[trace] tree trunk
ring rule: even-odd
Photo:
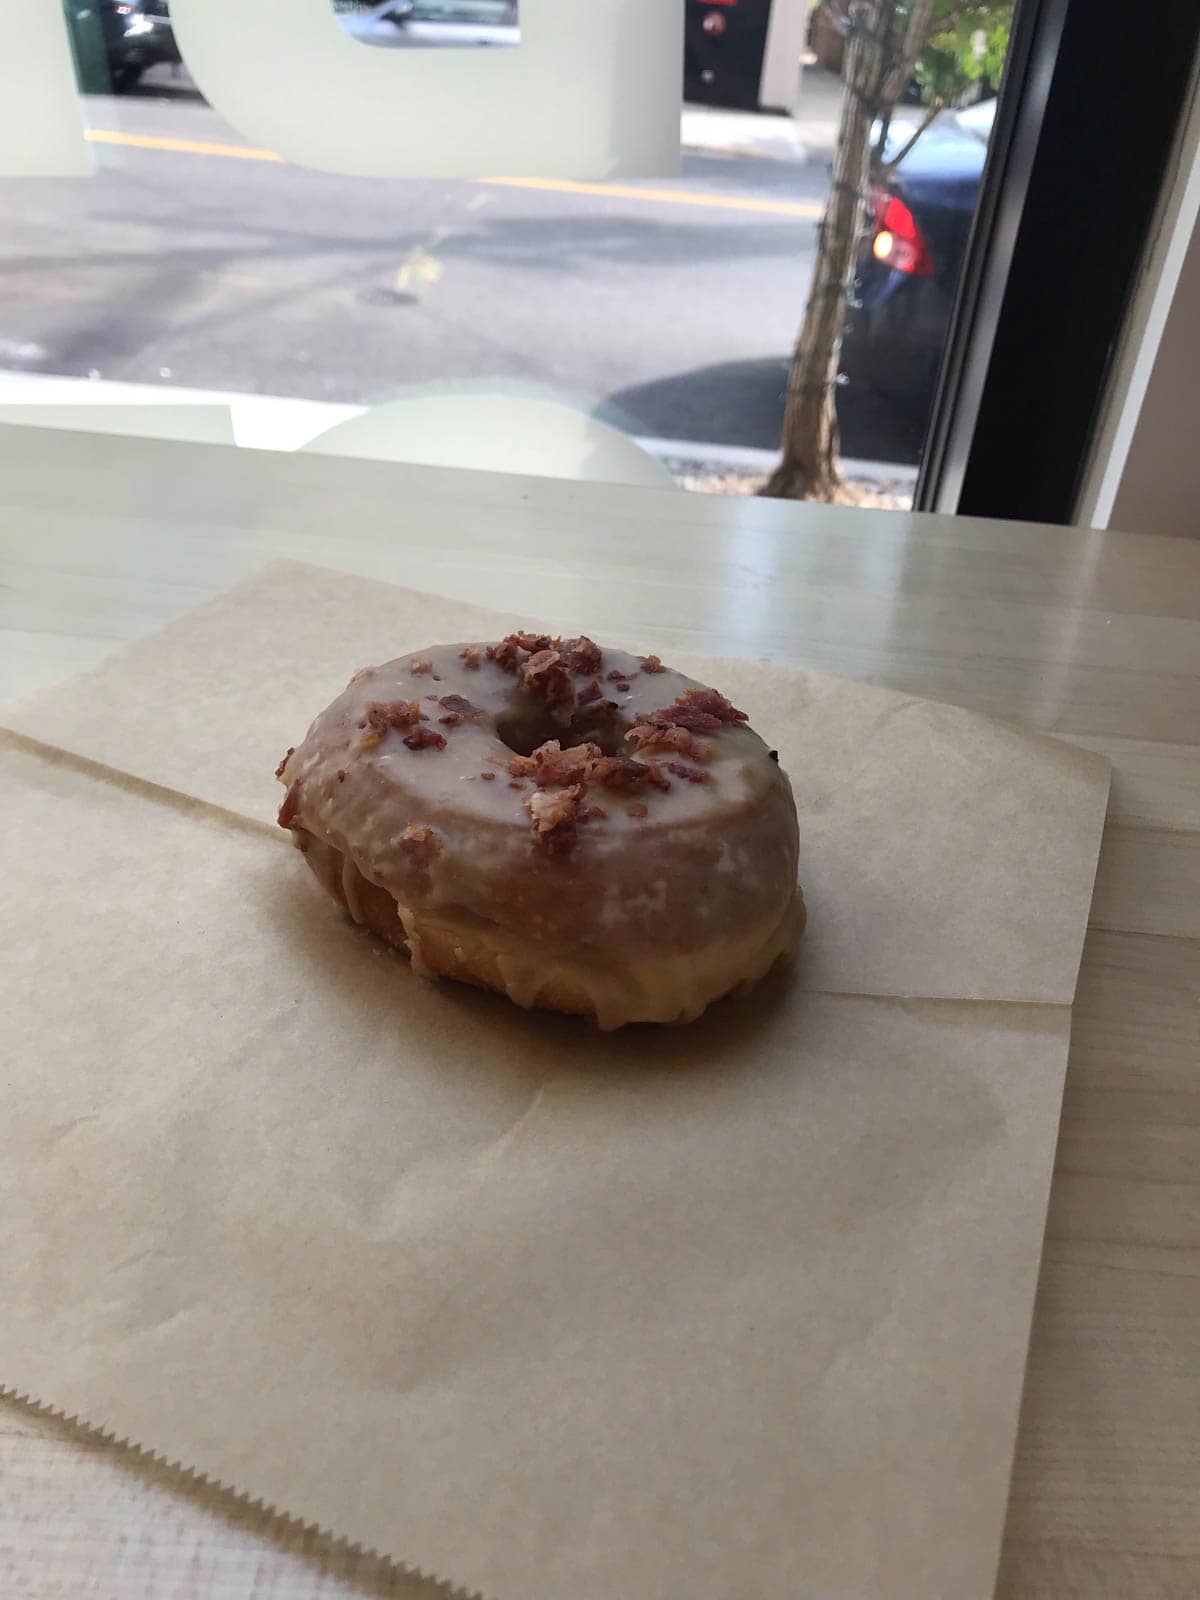
[[[843,99],[830,196],[818,234],[818,251],[807,306],[791,367],[783,430],[782,458],[762,492],[770,497],[827,500],[836,498],[843,484],[838,463],[839,441],[835,396],[840,338],[862,221],[872,121],[871,108],[850,87],[853,58],[862,48],[854,38],[847,55],[847,88]]]
[[[853,20],[844,62],[845,89],[834,158],[831,191],[818,236],[818,251],[808,303],[792,361],[784,421],[781,460],[761,492],[770,497],[824,500],[838,499],[845,488],[838,461],[839,441],[835,394],[842,331],[867,200],[871,128],[878,114],[897,100],[929,31],[933,0],[914,0],[902,41],[896,38],[897,0],[859,0],[851,9]]]

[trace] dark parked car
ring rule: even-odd
[[[134,87],[146,69],[161,63],[178,63],[180,59],[166,0],[84,0],[84,4],[68,0],[66,11],[84,92],[126,92]]]
[[[861,252],[842,345],[841,368],[845,380],[838,390],[838,408],[846,454],[912,461],[919,459],[977,198],[996,102],[991,98],[964,110],[943,112],[934,120],[883,187],[873,191],[874,215]],[[897,116],[890,133],[890,149],[898,150],[909,135],[906,118]]]

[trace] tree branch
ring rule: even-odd
[[[931,35],[936,24],[933,13],[935,0],[914,0],[905,31],[899,59],[889,72],[884,85],[884,98],[893,102],[898,99]]]
[[[921,121],[896,154],[885,162],[880,163],[879,172],[886,177],[890,177],[895,170],[911,151],[937,115],[944,109],[945,102],[939,98],[935,98],[926,109]]]

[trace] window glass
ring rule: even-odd
[[[287,446],[389,400],[470,392],[569,407],[627,435],[686,488],[728,493],[779,492],[901,506],[909,502],[986,155],[1013,5],[935,0],[932,14],[903,0],[790,4],[780,0],[685,0],[681,177],[613,181],[483,175],[476,181],[347,178],[298,167],[249,142],[206,104],[179,54],[167,0],[66,0],[65,10],[97,173],[88,179],[3,180],[5,274],[0,279],[0,369],[17,376],[159,386],[196,401],[245,394],[293,403],[287,425],[245,442]],[[520,48],[522,19],[516,0],[330,0],[340,29],[367,48],[389,51]],[[892,53],[873,57],[860,27],[869,11]],[[262,92],[278,92],[267,59]]]

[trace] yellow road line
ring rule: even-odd
[[[86,129],[84,137],[92,142],[183,153],[226,157],[261,161],[282,162],[284,158],[277,153],[267,149],[221,143],[195,141],[158,136],[129,133],[110,130]]]
[[[562,179],[522,178],[487,178],[478,181],[487,185],[657,203],[704,207],[817,220],[823,213],[823,206],[815,202],[791,202]],[[89,128],[84,135],[90,142],[180,153],[259,161],[282,162],[284,158],[270,149]]]
[[[479,181],[492,185],[661,203],[717,208],[815,219],[823,216],[824,206],[814,202],[790,202],[699,193],[560,179],[522,178],[487,178]]]

